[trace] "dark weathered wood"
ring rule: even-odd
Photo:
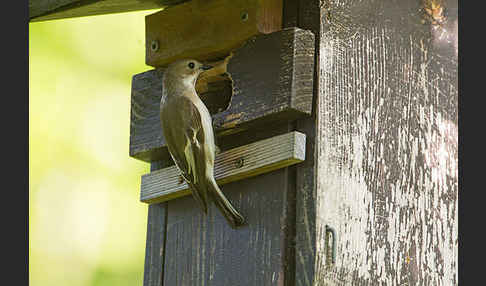
[[[323,28],[316,37],[320,40],[318,122],[318,170],[316,206],[317,249],[314,285],[457,285],[457,248],[458,244],[457,197],[458,176],[457,171],[457,105],[458,101],[457,70],[457,1],[402,1],[396,0],[364,1],[331,0],[322,2]],[[324,230],[326,225],[333,226],[337,235],[337,249],[336,264],[330,265]]]
[[[320,75],[317,67],[314,71],[312,113],[310,117],[300,119],[296,123],[296,129],[304,133],[309,137],[306,141],[306,160],[300,166],[296,166],[295,199],[295,285],[309,286],[313,284],[315,274],[316,244],[316,215],[317,167],[318,162],[317,151],[318,146],[317,129],[317,119],[316,112],[318,100],[326,100],[318,97],[319,93],[318,79]],[[298,1],[289,1],[283,12],[288,15],[285,19],[285,25],[292,25],[297,21],[297,26],[311,31],[316,35],[320,35],[321,24],[320,1],[311,1],[302,0]],[[315,66],[318,67],[320,52],[318,39],[316,39],[315,46]]]
[[[243,145],[221,153],[216,155],[214,170],[214,176],[219,186],[236,181],[259,175],[302,162],[305,158],[305,134],[297,132],[291,132],[255,142],[247,145]],[[175,166],[171,166],[150,173],[142,176],[141,185],[141,201],[147,203],[161,202],[173,199],[190,194],[189,186],[181,178],[179,169]]]
[[[286,274],[284,270],[286,245],[283,225],[287,219],[286,214],[286,195],[287,168],[259,176],[229,184],[222,187],[223,191],[228,198],[243,215],[248,222],[247,226],[234,230],[229,227],[223,217],[212,203],[207,215],[203,215],[192,197],[184,197],[167,202],[169,207],[164,285],[209,285],[213,286],[282,285]]]
[[[229,55],[231,51],[240,46],[249,38],[256,35],[274,32],[281,29],[282,7],[282,0],[241,0],[237,1],[227,0],[192,0],[180,5],[170,7],[159,12],[146,16],[145,20],[146,26],[146,64],[155,67],[164,66],[179,59],[192,58],[201,61],[224,58]],[[158,45],[152,46],[155,41]]]
[[[210,285],[214,286],[239,285],[293,285],[292,269],[289,269],[289,260],[292,260],[291,254],[293,217],[291,207],[295,192],[294,186],[288,181],[292,173],[292,167],[287,167],[266,174],[227,184],[221,187],[225,195],[244,216],[249,224],[235,230],[230,228],[224,218],[211,203],[207,216],[203,214],[191,196],[187,196],[166,202],[168,206],[168,221],[164,285]],[[219,145],[226,149],[243,145],[280,134],[284,134],[293,129],[287,122],[281,122],[277,125],[269,126],[264,129],[251,130],[223,138]]]
[[[295,28],[291,28],[266,35],[261,35],[251,39],[242,47],[235,51],[234,55],[228,62],[227,71],[233,82],[231,102],[228,109],[212,115],[215,132],[219,137],[266,125],[272,122],[291,120],[310,114],[312,107],[312,91],[314,64],[314,37],[311,32]],[[161,80],[163,69],[157,69],[133,76],[132,84],[131,119],[130,138],[130,156],[145,161],[151,161],[169,158],[159,121],[159,103],[162,91],[162,84]]]
[[[153,204],[148,206],[148,214],[146,246],[144,273],[144,279],[143,286],[161,286],[163,274],[164,251],[165,247],[166,207],[165,203],[161,203],[159,204]]]
[[[86,16],[97,15],[115,13],[162,8],[188,1],[186,0],[102,0],[29,0],[29,21],[33,22],[40,21],[59,19]]]
[[[164,202],[159,204],[155,204],[149,205],[148,210],[146,242],[145,264],[144,269],[144,279],[143,286],[162,286],[163,276],[163,269],[165,254],[166,222],[167,224],[167,206]],[[167,162],[153,162],[151,165],[151,171],[155,171],[159,169],[167,166]]]

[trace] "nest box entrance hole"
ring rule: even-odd
[[[201,74],[196,82],[196,90],[201,99],[207,107],[211,115],[227,110],[230,106],[233,93],[233,82],[230,75],[227,71],[227,64],[232,55],[230,55],[223,59],[215,61],[207,61],[206,63],[214,67],[213,68]]]

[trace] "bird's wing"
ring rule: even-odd
[[[170,154],[185,180],[187,181],[193,191],[193,195],[206,212],[207,209],[207,192],[205,186],[205,178],[199,178],[205,174],[199,171],[203,167],[205,155],[203,148],[203,144],[205,144],[205,139],[200,112],[194,104],[188,99],[181,97],[174,106],[167,110],[166,114],[161,114],[162,122],[175,122],[180,124],[165,124],[164,131]]]

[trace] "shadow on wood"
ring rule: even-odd
[[[229,59],[227,70],[233,82],[231,102],[226,110],[212,115],[215,132],[217,137],[237,133],[258,126],[263,126],[272,122],[283,122],[311,114],[312,110],[312,95],[314,64],[314,35],[309,31],[293,28],[283,30],[266,35],[261,35],[251,39],[242,47],[234,52],[233,57]],[[162,79],[163,69],[157,69],[133,76],[132,84],[131,114],[130,131],[130,156],[148,162],[165,159],[170,159],[168,153],[162,133],[159,116],[159,103],[162,93]],[[223,99],[227,98],[226,94]]]

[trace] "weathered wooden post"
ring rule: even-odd
[[[365,0],[361,1],[341,0],[142,1],[136,5],[131,1],[67,1],[51,9],[45,1],[31,1],[30,5],[39,20],[150,8],[165,4],[170,7],[146,17],[146,62],[155,69],[133,76],[132,88],[130,156],[151,163],[151,172],[141,178],[141,201],[149,204],[144,285],[457,285],[457,149],[457,0]],[[211,112],[221,152],[217,158],[215,175],[222,190],[247,219],[248,225],[238,229],[231,229],[213,205],[205,216],[188,193],[169,157],[159,124],[158,109],[162,88],[161,76],[167,63],[180,58],[191,58],[219,64],[216,72],[198,80],[197,90]]]

